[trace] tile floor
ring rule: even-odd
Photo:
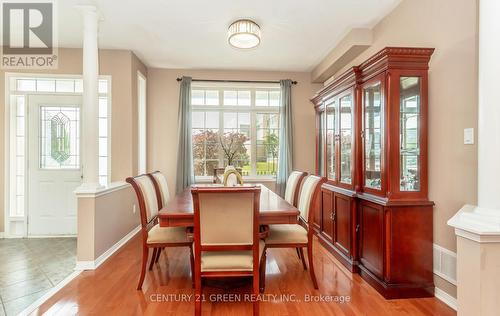
[[[35,239],[0,239],[0,316],[9,315],[16,315],[32,303],[42,296],[53,287],[74,271],[76,256],[76,238],[37,238]]]

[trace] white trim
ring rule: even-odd
[[[77,238],[77,235],[29,235],[29,239],[48,238]]]
[[[434,293],[435,297],[456,311],[458,310],[458,303],[457,299],[452,296],[446,292],[441,289],[437,287],[435,287],[435,289]]]
[[[498,210],[485,208],[472,205],[465,205],[446,223],[450,226],[455,227],[455,235],[480,243],[500,243],[500,211]]]
[[[77,261],[76,263],[75,270],[95,270],[132,238],[141,231],[141,225],[139,225],[131,231],[115,244],[112,246],[95,260],[93,261]]]
[[[69,283],[79,275],[82,271],[73,271],[73,272],[60,282],[57,284],[51,289],[41,297],[39,298],[34,302],[17,315],[22,316],[29,315],[34,312],[35,308],[36,309],[44,303],[55,294]]]
[[[0,239],[3,239],[4,237],[4,232],[0,232]]]
[[[113,192],[121,190],[130,186],[131,185],[123,181],[119,181],[111,183],[109,185],[95,189],[96,190],[92,189],[88,190],[79,186],[74,192],[77,196],[77,198],[94,198],[112,193]]]
[[[147,167],[147,124],[147,79],[145,75],[139,70],[137,70],[137,114],[138,132],[137,136],[138,140],[138,150],[137,155],[138,167],[137,165],[138,174],[146,173]],[[141,89],[143,86],[144,90]]]

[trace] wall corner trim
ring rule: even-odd
[[[458,310],[458,304],[457,299],[450,295],[444,291],[437,287],[435,287],[435,297],[456,311]]]
[[[94,270],[96,269],[124,245],[138,233],[141,231],[141,225],[139,225],[131,231],[101,255],[93,261],[77,261],[76,263],[75,270],[79,271],[84,270]]]

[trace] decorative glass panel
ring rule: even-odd
[[[364,96],[364,167],[365,187],[376,189],[381,189],[381,168],[382,142],[382,112],[381,83],[380,82],[365,88],[363,92]]]
[[[350,94],[341,98],[339,102],[340,102],[340,182],[347,184],[352,184],[352,174],[351,170],[352,154],[352,109],[352,98]]]
[[[79,169],[80,165],[79,148],[80,137],[79,136],[79,107],[68,107],[42,106],[40,109],[40,168],[45,169]]]
[[[420,77],[401,77],[400,80],[400,191],[420,191],[420,99]]]
[[[331,100],[326,101],[326,131],[327,153],[326,159],[327,161],[327,177],[332,180],[336,180],[336,156],[335,151],[337,130],[336,111],[336,103],[334,99],[329,99]]]

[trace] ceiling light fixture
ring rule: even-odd
[[[248,49],[256,47],[260,44],[261,36],[261,31],[259,25],[253,21],[248,19],[241,19],[234,22],[229,26],[228,33],[228,41],[230,45],[236,48],[243,49]]]

